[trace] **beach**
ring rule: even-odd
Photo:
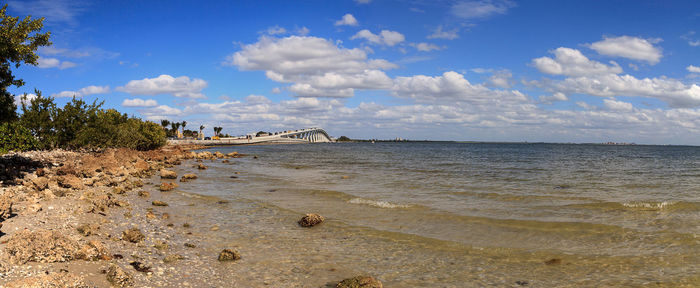
[[[53,282],[72,287],[132,286],[137,287],[334,287],[341,280],[359,275],[370,275],[382,281],[385,287],[542,287],[657,286],[664,287],[693,287],[699,283],[698,270],[697,203],[689,187],[695,187],[689,169],[675,162],[694,163],[694,149],[665,150],[666,164],[678,164],[667,176],[662,168],[655,171],[658,178],[670,177],[665,193],[655,180],[630,179],[630,183],[606,184],[606,177],[624,179],[621,175],[633,175],[623,164],[635,161],[636,168],[659,163],[653,148],[541,146],[512,146],[396,143],[378,144],[329,144],[222,147],[194,150],[169,146],[160,151],[107,150],[101,153],[81,153],[61,151],[21,153],[22,158],[38,160],[24,165],[27,173],[12,186],[5,180],[1,196],[13,203],[11,212],[0,228],[0,286],[12,287],[41,287]],[[580,164],[607,150],[607,164],[619,167],[584,177],[601,167]],[[326,221],[313,227],[302,227],[296,222],[307,213],[320,213]],[[223,262],[217,259],[224,248],[237,251],[241,259]],[[173,190],[161,191],[161,183],[177,183]],[[123,233],[136,227],[144,238]],[[617,192],[616,187],[636,190],[632,193]],[[189,173],[198,177],[180,182]],[[586,184],[593,179],[602,184]]]

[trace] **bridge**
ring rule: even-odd
[[[307,129],[289,130],[271,133],[265,135],[249,134],[242,137],[237,137],[223,138],[212,140],[182,139],[168,140],[168,144],[175,144],[173,145],[184,144],[213,145],[235,145],[258,144],[285,144],[308,143],[321,143],[336,142],[327,133],[326,131],[321,128],[305,128]]]

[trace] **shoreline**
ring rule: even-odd
[[[19,167],[20,173],[5,173],[0,198],[0,272],[0,287],[197,287],[204,283],[220,286],[254,286],[275,284],[263,279],[239,279],[235,270],[246,269],[245,262],[253,260],[262,261],[267,255],[258,255],[246,249],[236,232],[204,219],[210,207],[236,206],[240,209],[250,209],[255,203],[235,204],[223,199],[174,191],[160,191],[161,183],[173,183],[183,185],[196,185],[197,179],[181,182],[185,170],[198,170],[181,164],[204,164],[208,161],[220,161],[247,156],[205,152],[197,153],[191,150],[206,148],[201,146],[167,146],[159,150],[142,152],[123,149],[109,149],[96,153],[83,153],[58,150],[20,153],[2,156],[3,172]],[[218,261],[217,257],[223,249],[241,250],[243,260],[227,263]],[[335,283],[327,283],[327,287],[334,287],[342,278],[339,270],[334,272]],[[138,231],[134,240],[124,232],[133,228]],[[163,169],[177,173],[161,179]],[[342,271],[345,276],[353,271]]]

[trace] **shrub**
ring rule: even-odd
[[[37,140],[32,135],[29,130],[17,122],[8,122],[0,124],[0,154],[4,154],[10,151],[19,151],[34,150],[38,148],[39,144]]]

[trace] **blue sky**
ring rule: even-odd
[[[52,31],[53,46],[39,50],[40,65],[19,67],[16,71],[28,84],[11,92],[32,94],[35,88],[65,104],[72,96],[105,101],[105,106],[151,120],[187,121],[190,128],[222,126],[225,133],[242,134],[258,130],[273,131],[321,126],[334,136],[346,135],[355,138],[505,141],[601,142],[611,141],[662,144],[700,144],[700,1],[512,1],[506,0],[452,1],[205,1],[54,1],[8,1],[10,15],[45,17],[45,30]]]

